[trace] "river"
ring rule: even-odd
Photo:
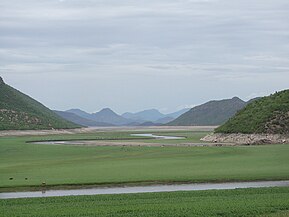
[[[83,189],[63,190],[32,191],[30,192],[18,192],[0,193],[0,199],[25,198],[55,197],[64,196],[94,195],[124,194],[139,193],[167,192],[186,191],[211,190],[238,189],[236,188],[250,188],[273,187],[289,187],[289,180],[287,181],[269,181],[247,182],[218,183],[179,184],[165,185],[137,186],[133,187],[104,187]]]

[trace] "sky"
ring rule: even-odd
[[[231,98],[237,96],[244,100],[259,96],[268,95],[276,91],[289,88],[289,0],[284,0],[0,0],[0,74],[7,83],[36,99],[52,109],[62,110],[77,108],[90,112],[98,111],[102,108],[109,107],[119,113],[129,111],[133,112],[151,108],[156,108],[165,113],[173,112],[179,109],[196,105],[215,99]]]

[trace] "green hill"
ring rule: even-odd
[[[183,114],[179,117],[165,125],[174,126],[210,126],[219,125],[224,123],[231,117],[236,114],[236,112],[242,109],[247,103],[237,97],[233,97],[235,98],[215,101],[211,101],[201,105],[195,107],[191,109],[187,112]]]
[[[226,123],[215,130],[216,133],[243,133],[247,134],[256,133],[284,134],[289,134],[289,90],[284,90],[271,95],[266,97],[261,98],[249,104]]]
[[[79,126],[63,119],[58,116],[53,112],[40,103],[15,89],[4,83],[3,79],[0,76],[0,130],[19,130],[52,129],[78,128]]]

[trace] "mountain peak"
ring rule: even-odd
[[[70,109],[65,111],[68,112],[74,112],[72,111],[79,112],[84,112],[80,109],[76,108],[74,109]]]
[[[105,108],[100,111],[92,114],[93,120],[97,121],[98,122],[103,122],[115,125],[124,125],[130,123],[131,121],[119,115],[109,108]]]
[[[105,108],[100,111],[98,112],[101,113],[115,113],[112,109],[108,108]]]
[[[236,96],[232,98],[232,100],[239,101],[244,101],[242,100],[238,97],[237,98]]]
[[[161,115],[163,116],[162,112],[161,114],[159,110],[155,109],[146,109],[148,110],[144,110],[140,112],[135,113],[138,114],[143,114],[147,113]]]
[[[174,126],[207,126],[211,125],[211,126],[223,124],[225,122],[234,115],[246,105],[246,103],[237,97],[230,99],[214,100],[195,107],[190,110],[168,124]]]
[[[155,109],[146,109],[148,110],[143,110],[146,111],[155,112],[159,112],[159,110]]]
[[[6,84],[5,83],[2,77],[0,75],[0,85],[2,84]]]

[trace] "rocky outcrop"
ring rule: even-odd
[[[285,112],[275,111],[272,116],[272,117],[265,125],[265,126],[266,133],[273,134],[277,134],[275,133],[282,134],[289,134],[289,111],[287,112]]]
[[[288,143],[289,145],[289,135],[279,134],[228,134],[216,133],[214,134],[210,134],[201,139],[202,141],[220,143],[225,143],[246,144],[251,145],[264,144],[283,144]]]

